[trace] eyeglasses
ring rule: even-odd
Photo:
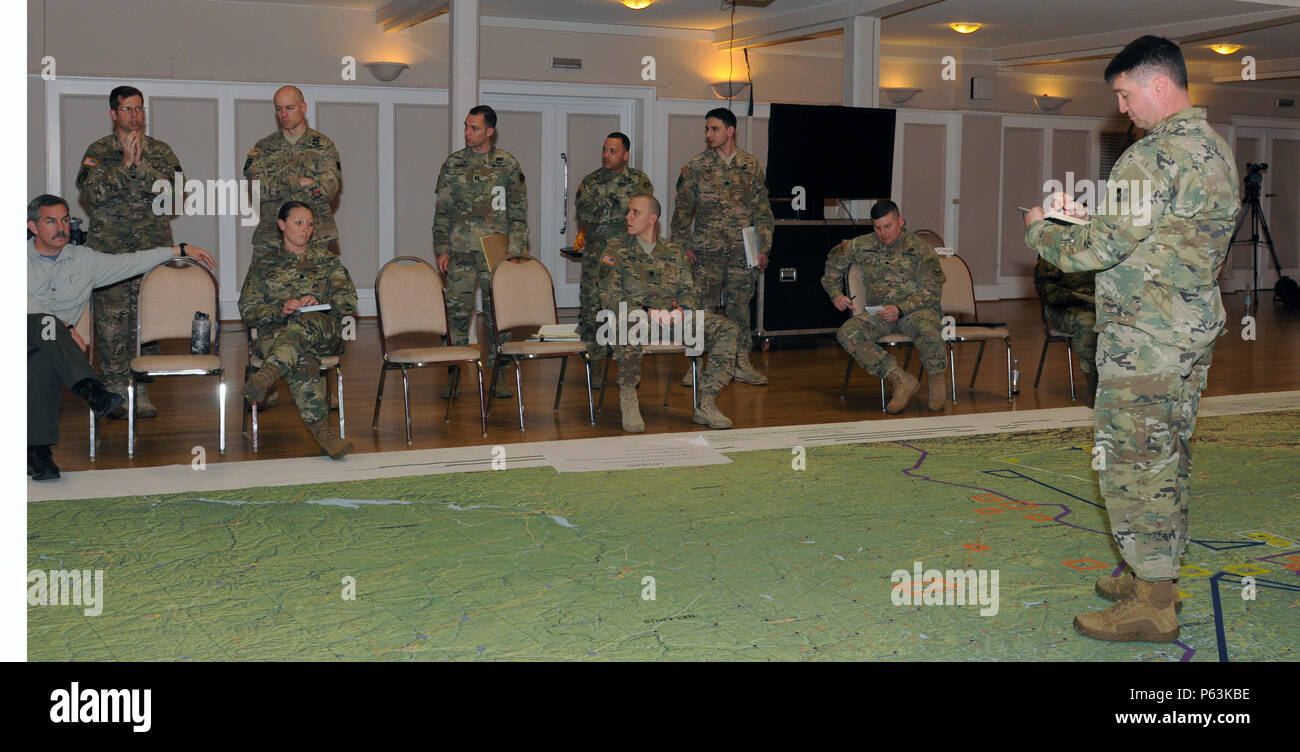
[[[117,112],[124,115],[141,114],[144,112],[144,107],[140,106],[124,106],[117,108]]]

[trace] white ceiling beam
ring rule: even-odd
[[[390,0],[375,9],[375,24],[383,26],[384,32],[401,31],[445,13],[449,10],[450,0]]]
[[[1300,20],[1300,10],[1279,10],[1167,24],[1158,26],[1095,34],[1063,39],[1046,40],[1000,47],[994,50],[993,59],[1000,64],[1021,64],[1060,61],[1114,55],[1135,38],[1143,34],[1155,34],[1181,42],[1199,41],[1210,37],[1251,31]]]
[[[806,10],[790,12],[740,23],[735,26],[735,40],[733,44],[731,26],[727,25],[714,30],[713,41],[722,50],[761,46],[802,39],[842,28],[844,19],[863,15],[883,18],[934,4],[943,0],[839,0]]]

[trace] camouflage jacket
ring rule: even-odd
[[[1034,283],[1038,295],[1045,304],[1056,307],[1081,307],[1094,308],[1096,303],[1079,298],[1071,293],[1078,293],[1093,296],[1095,272],[1082,272],[1066,273],[1040,257],[1036,262],[1034,270]]]
[[[170,188],[175,182],[175,173],[181,172],[181,166],[171,147],[160,140],[145,135],[140,162],[130,167],[124,167],[122,144],[114,133],[90,143],[85,153],[76,180],[76,185],[89,207],[89,224],[86,244],[104,253],[126,253],[173,244],[170,214],[155,214],[153,206],[158,194],[153,191],[154,181],[165,180]],[[173,196],[173,206],[179,206]]]
[[[1048,261],[1068,272],[1096,270],[1097,330],[1113,325],[1141,330],[1163,344],[1185,350],[1202,350],[1212,345],[1227,319],[1216,279],[1225,259],[1239,209],[1237,168],[1230,147],[1207,122],[1204,108],[1186,108],[1162,120],[1144,137],[1124,152],[1113,168],[1109,181],[1150,181],[1150,214],[1130,212],[1095,215],[1087,225],[1064,227],[1045,221],[1035,222],[1026,232],[1026,243]]]
[[[584,177],[578,188],[575,200],[576,216],[586,227],[588,245],[595,253],[599,253],[608,241],[626,233],[626,215],[630,199],[637,194],[653,194],[653,183],[644,173],[627,165],[622,172],[613,172],[602,167]]]
[[[494,147],[484,154],[479,154],[466,147],[449,156],[441,167],[437,181],[435,216],[432,229],[434,254],[453,253],[482,254],[481,237],[507,232],[509,238],[508,250],[512,253],[526,253],[528,244],[527,207],[525,179],[517,159],[507,152]]]
[[[677,244],[663,239],[658,240],[652,252],[645,252],[637,238],[626,233],[610,240],[599,260],[597,276],[602,307],[617,312],[619,302],[626,303],[629,310],[637,308],[670,309],[674,303],[686,309],[699,309],[694,278],[684,252]]]
[[[884,246],[873,232],[842,242],[828,256],[821,284],[831,298],[847,294],[845,281],[848,268],[855,263],[861,272],[867,300],[854,300],[857,311],[868,305],[895,305],[903,315],[925,308],[941,313],[941,298],[945,278],[938,256],[930,245],[910,231],[905,231],[893,245]]]
[[[729,164],[712,149],[707,149],[689,160],[683,167],[677,182],[671,229],[673,240],[698,253],[724,253],[729,263],[743,263],[745,259],[742,235],[743,228],[750,225],[756,226],[760,253],[769,253],[774,224],[764,173],[755,156],[738,149]]]
[[[327,313],[336,319],[357,313],[357,293],[348,272],[337,256],[320,246],[311,246],[300,257],[281,246],[277,252],[267,254],[254,261],[245,279],[238,303],[241,317],[246,326],[259,328],[259,338],[280,329],[288,319],[280,314],[282,305],[290,299],[312,294],[319,302],[333,305]]]
[[[326,245],[338,239],[339,233],[329,205],[339,192],[341,181],[341,162],[336,146],[326,135],[308,127],[292,145],[279,130],[259,140],[248,153],[243,170],[246,179],[259,181],[260,202],[258,226],[254,233],[254,242],[279,244],[279,234],[276,222],[280,206],[287,201],[298,200],[312,207],[314,226],[313,241]],[[312,178],[315,182],[306,188],[299,185],[298,177]]]

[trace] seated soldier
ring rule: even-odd
[[[716,406],[715,397],[733,378],[739,329],[728,319],[699,310],[699,301],[691,270],[684,253],[677,245],[656,237],[661,204],[652,195],[638,194],[630,199],[626,218],[627,234],[612,238],[598,261],[597,279],[601,305],[608,311],[649,309],[651,319],[665,329],[670,322],[679,333],[703,332],[703,342],[693,345],[710,351],[707,367],[700,378],[699,403],[691,420],[715,429],[731,428],[732,423]],[[615,341],[620,337],[602,337],[602,331],[627,329],[607,320],[597,333],[597,343],[611,345],[617,365],[623,430],[634,433],[645,431],[636,392],[641,376],[642,344]],[[683,341],[670,343],[692,346],[684,335]]]
[[[920,386],[917,380],[909,374],[875,341],[886,334],[901,333],[910,337],[920,354],[929,385],[928,406],[931,411],[942,411],[948,402],[943,375],[946,370],[946,355],[941,333],[941,295],[945,278],[937,254],[927,243],[903,228],[905,220],[892,200],[877,202],[870,211],[875,232],[845,241],[829,254],[821,283],[837,309],[858,312],[838,329],[837,340],[867,372],[892,382],[893,392],[886,408],[889,414],[901,413]],[[856,301],[843,294],[847,269],[855,263],[861,272],[866,300]],[[874,314],[864,309],[872,305],[884,307]]]
[[[1071,345],[1078,355],[1079,365],[1086,378],[1085,405],[1093,407],[1098,383],[1096,359],[1096,307],[1094,295],[1094,271],[1067,273],[1040,257],[1034,268],[1034,282],[1038,295],[1045,305],[1045,312],[1050,325],[1071,337]]]
[[[357,292],[341,261],[323,245],[312,245],[313,215],[311,208],[298,200],[282,204],[276,221],[283,239],[279,250],[257,257],[248,273],[238,303],[244,325],[259,330],[255,347],[264,364],[244,385],[242,395],[251,402],[262,402],[278,379],[285,377],[300,416],[319,445],[332,459],[340,459],[355,448],[352,442],[342,438],[329,426],[325,384],[320,371],[320,356],[342,354],[342,317],[356,314]],[[299,313],[300,307],[329,304],[330,310]]]

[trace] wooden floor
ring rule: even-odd
[[[552,411],[559,360],[525,363],[523,371],[527,431],[520,432],[515,399],[495,401],[485,437],[481,435],[476,397],[458,399],[448,424],[442,421],[446,402],[439,397],[448,375],[441,367],[410,371],[414,444],[405,443],[400,372],[389,373],[377,431],[370,428],[379,373],[380,345],[374,319],[359,322],[357,340],[349,343],[343,362],[347,432],[360,453],[622,435],[616,387],[608,392],[594,427],[588,421],[582,368],[571,360],[560,409]],[[753,353],[753,363],[770,378],[765,388],[733,382],[718,398],[718,406],[741,428],[894,419],[881,412],[879,382],[855,366],[847,400],[839,397],[847,356],[831,336],[808,338],[774,338],[769,351]],[[63,470],[190,464],[195,447],[203,447],[208,462],[218,462],[216,378],[160,377],[149,390],[160,416],[137,422],[137,452],[133,461],[126,458],[126,421],[101,420],[97,462],[88,461],[88,409],[66,391],[55,458]],[[973,392],[967,389],[978,345],[960,345],[957,350],[958,402],[946,409],[951,414],[1070,407],[1064,344],[1051,345],[1038,391],[1032,385],[1044,337],[1037,300],[1011,300],[979,305],[982,320],[1008,322],[1020,375],[1020,392],[1011,403],[1005,397],[1005,355],[1000,343],[989,344]],[[1217,343],[1206,396],[1300,389],[1300,314],[1286,315],[1265,293],[1257,319],[1257,341],[1241,339],[1242,296],[1224,296],[1229,315],[1229,331]],[[260,413],[260,452],[253,454],[250,438],[240,433],[242,403],[239,396],[246,361],[245,336],[237,324],[226,324],[221,335],[221,356],[227,372],[227,448],[224,461],[312,456],[320,454],[281,385],[282,405]],[[688,361],[680,358],[647,357],[639,396],[648,433],[702,430],[690,421],[690,390],[677,384]],[[664,382],[671,364],[674,378],[668,410],[662,408]],[[900,417],[927,416],[921,395]],[[1076,366],[1076,383],[1081,392],[1084,381]],[[513,372],[504,371],[513,392]],[[914,357],[910,368],[914,374],[920,368]]]

